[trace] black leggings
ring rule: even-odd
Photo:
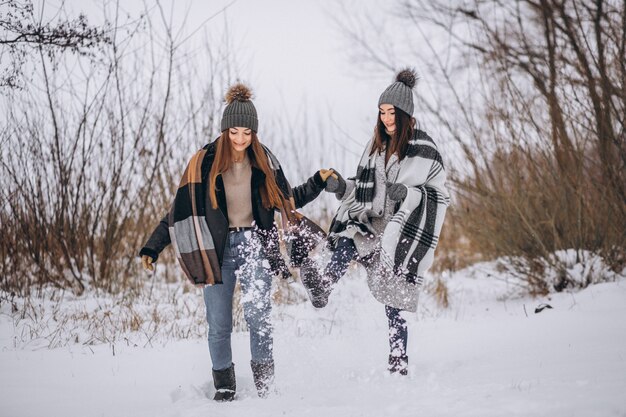
[[[390,355],[396,357],[406,357],[406,351],[408,335],[406,320],[399,315],[402,310],[385,305],[385,311],[388,319],[389,329],[389,333]]]
[[[325,268],[324,275],[331,279],[332,284],[336,283],[345,273],[351,261],[357,257],[357,250],[353,240],[345,237],[340,237],[332,253],[331,259]]]
[[[357,251],[352,239],[341,237],[338,241],[329,263],[325,269],[325,275],[330,278],[333,284],[337,282],[345,273],[351,260],[355,259],[357,255]],[[389,327],[389,340],[391,356],[398,357],[405,357],[408,335],[406,320],[400,316],[400,309],[385,305],[385,311],[388,319]]]

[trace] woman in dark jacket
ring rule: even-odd
[[[226,98],[227,103],[221,122],[221,136],[196,153],[189,163],[180,184],[170,211],[161,221],[140,252],[143,267],[150,271],[160,252],[172,242],[179,261],[186,275],[194,284],[203,286],[204,299],[209,330],[208,339],[216,391],[214,399],[218,401],[234,400],[236,386],[231,347],[233,293],[238,278],[241,286],[244,315],[250,331],[251,365],[258,395],[265,398],[273,384],[274,370],[272,328],[270,321],[271,301],[271,281],[273,275],[289,276],[289,271],[279,251],[278,236],[273,214],[278,210],[290,219],[295,209],[303,206],[316,198],[325,187],[328,176],[333,175],[332,170],[320,170],[304,184],[292,190],[275,156],[258,140],[257,133],[258,121],[250,90],[244,84],[236,84],[229,89]]]

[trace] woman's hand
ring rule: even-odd
[[[387,192],[388,198],[394,201],[401,201],[405,199],[407,195],[407,188],[405,185],[398,183],[387,183]]]
[[[338,177],[336,173],[335,174],[334,169],[330,168],[332,169],[320,169],[319,173],[323,182],[327,182],[327,181],[329,177],[333,177],[334,179],[338,179]]]
[[[320,170],[321,175],[322,171],[326,171],[332,173],[327,176],[325,191],[333,193],[342,197],[346,189],[346,185],[345,181],[340,174],[332,168],[328,170]]]
[[[153,258],[147,255],[142,255],[141,258],[141,263],[144,269],[151,272],[154,271]]]

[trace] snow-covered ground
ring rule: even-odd
[[[267,400],[257,398],[248,364],[250,358],[247,333],[234,333],[233,346],[238,388],[238,401],[225,404],[212,402],[213,391],[208,350],[204,338],[193,337],[183,340],[137,344],[120,337],[113,343],[87,344],[74,342],[52,349],[41,343],[16,343],[16,332],[24,332],[23,324],[16,327],[6,302],[2,303],[0,319],[0,416],[76,417],[97,416],[413,416],[626,416],[626,279],[594,285],[578,293],[561,293],[542,298],[513,298],[514,286],[483,271],[478,266],[447,278],[451,304],[448,309],[439,308],[429,294],[423,294],[418,314],[408,314],[410,377],[393,377],[387,374],[387,326],[383,307],[370,296],[363,277],[356,273],[340,282],[326,309],[317,310],[305,303],[274,307],[277,394]],[[534,309],[545,302],[554,307],[535,314]]]

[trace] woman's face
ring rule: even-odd
[[[245,151],[251,143],[252,139],[252,131],[250,128],[240,127],[231,127],[229,130],[229,136],[233,150],[237,153]]]
[[[385,127],[387,132],[391,133],[395,132],[396,128],[395,119],[395,109],[393,105],[387,104],[380,104],[379,109],[380,118]]]

